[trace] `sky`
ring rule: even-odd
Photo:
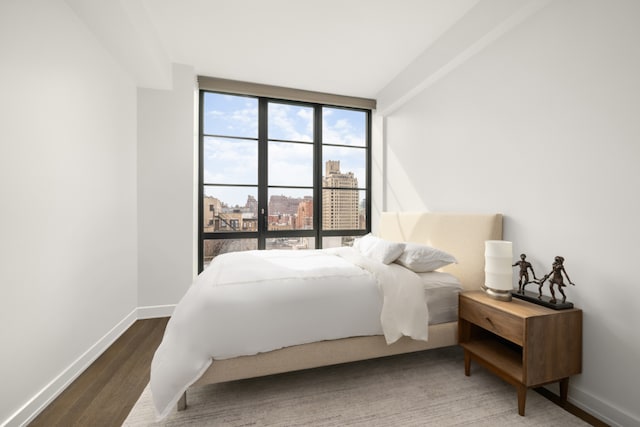
[[[258,146],[258,100],[254,98],[222,94],[205,93],[203,112],[204,121],[203,128],[205,135],[222,135],[243,138],[204,137],[204,182],[224,184],[257,184]],[[313,109],[307,106],[270,102],[268,112],[268,186],[313,186],[313,181]],[[324,107],[323,112],[323,144],[340,144],[344,147],[323,146],[323,176],[325,161],[340,160],[341,173],[352,172],[357,176],[359,187],[365,187],[366,171],[366,132],[366,115],[362,112],[345,109]],[[205,189],[206,195],[211,195],[232,206],[245,204],[249,194],[257,198],[257,190],[253,188],[240,188],[210,187]],[[282,194],[294,197],[311,196],[312,189],[289,189],[271,188],[269,194]]]

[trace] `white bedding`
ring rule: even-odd
[[[457,321],[458,317],[458,295],[463,289],[460,281],[453,275],[445,272],[433,271],[432,272],[418,273],[423,286],[428,307],[429,325]]]
[[[299,344],[357,336],[384,334],[389,344],[404,335],[426,341],[428,337],[428,312],[423,285],[418,275],[396,264],[387,265],[364,256],[350,247],[315,251],[254,251],[225,254],[217,257],[197,279],[177,306],[167,326],[163,340],[152,361],[150,386],[157,413],[162,418],[169,413],[187,387],[197,380],[214,360],[259,353]]]

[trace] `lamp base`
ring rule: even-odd
[[[486,294],[492,298],[503,301],[511,301],[512,297],[511,290],[498,290],[486,287],[487,286],[483,285],[482,289]]]

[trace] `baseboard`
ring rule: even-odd
[[[640,419],[628,413],[608,402],[600,398],[598,398],[584,391],[571,386],[568,395],[568,400],[574,405],[594,416],[600,420],[611,426],[640,427]]]
[[[106,350],[137,320],[164,317],[170,317],[175,309],[175,305],[138,307],[130,313],[89,349],[20,408],[7,419],[0,423],[0,427],[19,426],[24,426],[29,423],[61,393]]]
[[[152,306],[138,307],[137,312],[137,319],[149,319],[154,318],[169,317],[172,315],[176,305],[161,305],[159,306]]]
[[[604,400],[596,397],[591,394],[570,385],[568,395],[568,400],[571,404],[593,416],[599,420],[613,427],[640,427],[640,419],[632,415]],[[557,384],[551,384],[543,387],[557,396],[559,391]]]
[[[130,327],[137,320],[164,317],[170,317],[175,309],[175,305],[137,307],[130,313],[66,369],[48,384],[39,392],[0,425],[0,427],[19,426],[25,426],[30,422],[60,394]],[[640,419],[639,419],[615,406],[575,387],[571,387],[569,393],[569,401],[574,405],[612,426],[635,426],[640,427]],[[549,390],[557,394],[557,387]]]
[[[61,393],[123,334],[137,319],[137,309],[135,309],[130,313],[99,340],[33,397],[7,419],[2,422],[1,427],[16,426],[24,426],[29,423]]]

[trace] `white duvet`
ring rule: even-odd
[[[167,326],[164,337],[152,360],[150,386],[157,414],[161,419],[170,412],[184,391],[203,374],[214,360],[260,353],[298,344],[357,336],[384,334],[388,344],[393,343],[403,335],[426,341],[428,337],[428,311],[422,284],[416,274],[396,264],[386,265],[362,255],[352,247],[311,251],[253,251],[224,254],[215,258],[209,267],[200,274],[177,306]]]

